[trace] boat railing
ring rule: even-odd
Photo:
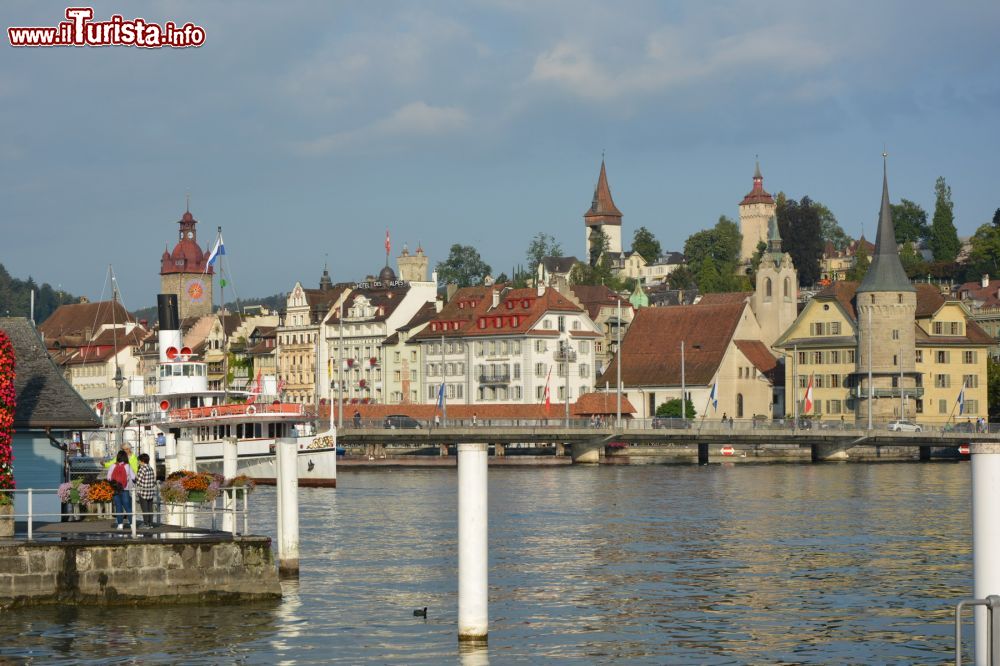
[[[249,492],[245,486],[220,488],[217,497],[209,502],[164,503],[158,495],[154,499],[152,515],[155,524],[160,527],[201,527],[215,531],[230,532],[233,536],[249,534]],[[58,496],[58,489],[44,488],[23,489],[0,489],[0,493],[9,496],[14,504],[17,498],[23,498],[24,510],[0,515],[0,527],[5,520],[11,520],[16,528],[12,536],[35,541],[37,528],[53,523],[81,522],[87,520],[103,520],[116,518],[112,502],[74,503],[61,502],[61,512],[47,512],[36,510],[36,498]],[[144,516],[134,487],[130,490],[131,500],[131,510],[126,514],[132,538],[138,536],[137,518]],[[20,534],[16,530],[19,523],[23,523],[24,531]],[[60,530],[60,534],[65,536],[66,530]]]
[[[311,418],[311,414],[307,411],[305,405],[296,403],[260,404],[253,403],[249,404],[235,404],[173,409],[167,412],[156,415],[151,419],[152,423],[224,418],[233,417],[258,416],[301,416],[305,418]]]

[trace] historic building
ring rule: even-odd
[[[412,341],[420,345],[424,368],[422,401],[436,402],[443,383],[447,404],[543,403],[547,388],[552,416],[562,415],[565,401],[571,402],[593,389],[595,377],[595,348],[602,335],[583,309],[554,289],[539,284],[536,288],[514,289],[507,287],[469,287],[458,290],[441,311]]]
[[[752,190],[744,197],[739,206],[739,223],[742,240],[740,255],[740,261],[744,266],[748,266],[760,242],[767,242],[768,227],[770,219],[776,215],[776,205],[772,196],[763,189],[763,180],[758,161],[755,166]]]
[[[769,348],[794,322],[798,313],[797,308],[798,287],[797,272],[793,264],[790,254],[781,252],[782,240],[779,233],[776,217],[772,215],[769,221],[767,242],[768,248],[761,258],[756,277],[756,287],[751,298],[751,306],[761,328],[761,341]]]
[[[161,280],[160,293],[178,295],[179,318],[211,314],[213,310],[213,283],[214,267],[207,264],[209,253],[198,246],[197,223],[190,211],[186,211],[178,222],[179,228],[179,237],[173,251],[165,250],[161,258],[160,274]]]
[[[986,416],[986,358],[991,340],[957,301],[947,300],[933,284],[910,284],[899,259],[889,204],[887,181],[884,174],[878,233],[873,260],[862,282],[834,282],[808,302],[800,315],[773,346],[788,356],[785,364],[788,413],[793,414],[797,402],[799,415],[867,422],[870,410],[872,421],[881,424],[894,418],[908,418],[926,422],[945,423],[954,418]],[[811,410],[806,409],[805,397],[811,381],[813,389]],[[959,395],[965,398],[959,409]]]
[[[621,226],[622,222],[622,213],[614,204],[608,183],[604,160],[602,160],[598,182],[595,188],[591,206],[584,214],[585,234],[585,257],[589,258],[591,264],[595,263],[602,253],[602,248],[597,245],[596,238],[602,232],[607,239],[607,248],[603,250],[618,256],[622,251]]]

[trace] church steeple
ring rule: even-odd
[[[881,207],[874,254],[870,265],[857,291],[862,292],[916,292],[915,288],[910,282],[901,263],[898,252],[888,192],[886,159],[887,155],[883,152],[883,185]]]
[[[595,188],[591,205],[584,214],[586,250],[586,256],[590,256],[592,265],[601,253],[597,245],[597,240],[602,233],[607,238],[607,252],[618,254],[622,252],[621,234],[622,214],[613,201],[608,182],[605,163],[602,154],[602,159],[598,182]]]
[[[782,241],[777,223],[776,216],[772,215],[769,220],[768,230],[767,251],[772,261],[777,264],[781,262],[783,254],[782,249]]]

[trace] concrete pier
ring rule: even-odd
[[[279,572],[282,576],[297,577],[299,573],[299,542],[298,497],[297,448],[296,439],[279,438],[277,442],[276,460],[277,476]]]
[[[458,445],[458,637],[460,642],[485,642],[488,637],[488,452],[486,443],[464,443]]]

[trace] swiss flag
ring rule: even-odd
[[[551,376],[551,366],[548,371],[548,372],[544,389],[544,400],[545,404],[546,414],[550,412],[551,401],[549,381]]]
[[[813,377],[811,374],[805,395],[804,406],[804,412],[807,413],[811,412],[813,408]]]

